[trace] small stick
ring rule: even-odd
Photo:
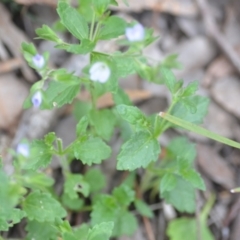
[[[212,14],[209,9],[210,9],[208,5],[206,0],[196,0],[197,3],[199,7],[206,29],[208,33],[214,40],[222,50],[235,68],[238,72],[240,75],[240,59],[238,55],[227,39],[220,31],[215,21],[215,20],[212,16]]]
[[[16,58],[2,62],[0,62],[0,74],[1,74],[5,73],[10,72],[21,67],[22,65],[22,60],[19,58]]]

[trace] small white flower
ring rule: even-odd
[[[125,33],[128,40],[132,42],[137,41],[142,41],[144,38],[145,32],[144,27],[140,24],[139,23],[137,24],[132,27],[130,27],[126,28]]]
[[[109,78],[111,73],[111,71],[107,64],[106,64],[103,62],[95,62],[91,67],[89,71],[90,75],[90,79],[93,81],[97,81],[101,83],[105,83]]]
[[[18,144],[16,151],[17,153],[24,156],[24,157],[28,157],[29,155],[29,145],[25,143],[22,143]]]
[[[37,108],[41,105],[42,101],[42,95],[40,91],[37,92],[33,95],[31,100],[34,107]]]
[[[44,66],[45,62],[45,61],[42,55],[38,54],[36,54],[32,59],[33,64],[38,68],[40,69]]]

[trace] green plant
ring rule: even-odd
[[[193,164],[196,154],[195,146],[185,138],[181,137],[172,140],[166,148],[166,153],[160,158],[161,148],[157,138],[170,128],[179,126],[236,147],[240,144],[226,139],[202,129],[195,125],[201,123],[207,112],[208,99],[196,94],[198,83],[193,82],[184,87],[182,80],[177,80],[171,70],[180,66],[175,55],[170,56],[153,66],[148,64],[148,60],[142,53],[142,49],[156,40],[151,29],[145,29],[138,23],[128,23],[116,16],[112,16],[108,10],[110,4],[117,5],[116,0],[82,0],[78,11],[64,1],[59,1],[57,11],[62,24],[80,43],[70,44],[65,42],[49,27],[45,25],[35,31],[39,38],[55,42],[58,48],[74,54],[90,54],[90,62],[84,69],[80,77],[63,69],[49,69],[47,65],[49,53],[39,54],[33,44],[26,43],[22,44],[23,55],[30,66],[40,74],[41,79],[32,86],[30,93],[24,104],[25,108],[33,107],[43,109],[52,109],[72,102],[80,90],[82,86],[90,92],[92,101],[79,121],[76,128],[76,139],[67,147],[63,149],[62,140],[52,132],[48,133],[42,140],[35,140],[30,143],[24,140],[20,143],[16,149],[13,175],[7,176],[1,169],[0,174],[1,189],[0,194],[1,203],[0,208],[0,230],[5,231],[25,218],[27,223],[26,228],[27,234],[26,239],[59,239],[105,240],[113,236],[132,235],[137,227],[137,220],[130,208],[134,208],[142,215],[150,218],[154,215],[146,202],[135,191],[136,185],[142,192],[149,188],[152,194],[157,194],[180,211],[191,213],[195,212],[195,189],[205,190],[204,183],[199,173],[194,169]],[[133,106],[127,94],[118,86],[118,80],[135,73],[145,80],[159,84],[165,84],[171,95],[172,100],[166,114],[146,116],[139,108]],[[69,166],[73,159],[77,159],[85,165],[90,166],[100,164],[111,156],[111,149],[108,144],[116,127],[120,130],[123,139],[123,143],[117,157],[116,165],[117,171],[129,171],[126,179],[118,186],[113,189],[111,194],[103,194],[102,191],[106,185],[105,177],[99,169],[92,167],[87,167],[86,173],[72,173]],[[64,179],[63,189],[60,196],[54,192],[54,179],[44,171],[50,165],[53,154],[59,157]],[[116,38],[125,34],[126,38],[117,41],[128,50],[121,52],[114,52],[110,54],[94,50],[98,41]],[[66,220],[67,210],[75,212],[89,212],[89,221],[79,226],[73,226]],[[111,92],[115,104],[113,108],[100,110],[95,106],[98,98],[107,92]],[[144,168],[139,185],[136,180],[136,171],[140,168]],[[172,224],[168,232],[172,233]]]

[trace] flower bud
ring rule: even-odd
[[[40,69],[44,66],[45,62],[45,61],[42,55],[38,54],[36,54],[32,59],[32,61],[35,66],[36,67]]]
[[[137,24],[132,27],[130,27],[126,28],[125,33],[128,40],[132,42],[137,41],[142,41],[144,38],[145,32],[144,27],[140,24],[139,23]]]
[[[37,108],[41,105],[42,101],[42,95],[40,91],[37,92],[33,95],[31,100],[34,107]]]
[[[105,83],[109,78],[111,73],[111,71],[107,64],[106,64],[103,62],[95,62],[91,67],[89,71],[90,75],[90,79],[93,81],[97,81],[101,83]]]
[[[17,153],[25,157],[28,157],[29,155],[29,145],[26,143],[21,143],[19,144],[18,145],[16,151]]]

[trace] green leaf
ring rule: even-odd
[[[190,183],[192,184],[192,186],[201,190],[205,191],[206,189],[203,179],[202,179],[200,174],[193,169],[189,169],[190,168],[186,169],[180,169],[179,173],[183,179],[184,179]]]
[[[142,129],[146,129],[150,124],[148,120],[144,115],[139,109],[139,108],[133,106],[123,105],[125,104],[121,104],[115,107],[117,111],[123,119],[135,126]]]
[[[87,116],[83,116],[78,123],[76,127],[76,132],[77,136],[81,136],[79,135],[86,133],[87,128],[89,123],[89,120]]]
[[[99,223],[105,222],[116,221],[116,220],[120,214],[120,208],[115,197],[107,195],[103,195],[99,197],[99,198],[93,205],[93,210],[91,213],[91,221],[92,225],[101,224]]]
[[[184,212],[193,213],[195,210],[195,193],[194,189],[190,183],[179,177],[178,176],[177,181],[175,188],[170,191],[166,191],[161,194],[161,198],[162,196],[166,201],[167,203],[171,204],[178,210],[182,212]]]
[[[41,222],[53,222],[57,219],[62,218],[66,216],[66,212],[64,208],[60,205],[60,203],[56,200],[48,193],[40,193],[39,191],[35,191],[31,193],[30,193],[24,201],[23,204],[23,209],[26,213],[29,220],[35,220]]]
[[[119,52],[115,52],[112,56],[117,67],[117,76],[120,78],[125,78],[130,75],[135,73],[136,72],[135,67],[135,62],[134,57],[130,55],[131,56],[124,55],[123,53]]]
[[[83,39],[88,39],[89,30],[88,25],[84,17],[75,9],[66,3],[62,1],[59,1],[57,10],[58,14],[61,19],[62,24],[68,29],[70,33],[80,40]]]
[[[62,41],[51,28],[46,25],[43,25],[42,28],[40,28],[36,29],[36,33],[39,37],[37,38],[42,39],[43,39],[59,43],[63,42]]]
[[[163,66],[170,69],[178,69],[182,67],[182,64],[179,62],[177,60],[178,55],[176,54],[171,54],[173,55],[168,55],[163,61],[161,64]]]
[[[188,240],[197,240],[199,236],[199,234],[201,234],[201,238],[205,240],[213,240],[215,239],[213,235],[209,229],[206,223],[203,226],[201,223],[201,227],[202,228],[198,229],[198,224],[196,220],[197,219],[185,218],[187,217],[183,217],[181,218],[175,219],[170,222],[167,229],[167,233],[168,237],[172,240],[183,240],[181,239]]]
[[[135,193],[131,188],[124,184],[121,185],[121,186],[114,188],[113,195],[117,200],[119,204],[123,207],[127,207],[132,201],[133,203]]]
[[[128,95],[125,93],[123,89],[119,88],[115,94],[113,94],[113,98],[116,105],[124,104],[125,105],[130,105],[131,107],[132,103],[131,100],[130,100]]]
[[[148,205],[143,201],[139,199],[136,199],[134,203],[135,203],[135,206],[137,210],[141,215],[149,218],[153,218],[153,216],[154,216],[152,211]]]
[[[30,173],[25,173],[23,177],[24,183],[23,181],[24,186],[31,188],[35,190],[37,189],[42,190],[46,190],[46,189],[54,184],[54,180],[50,177],[43,173],[39,172],[28,172]]]
[[[102,195],[95,203],[93,206],[93,210],[91,214],[92,224],[93,225],[98,224],[104,222],[110,222],[110,221],[114,222],[114,225],[113,236],[116,236],[129,235],[133,234],[137,227],[137,223],[136,219],[133,214],[130,213],[123,209],[118,205],[117,200],[115,197],[106,195]]]
[[[26,228],[27,232],[27,236],[26,239],[29,240],[35,239],[36,240],[52,240],[57,239],[58,230],[57,230],[56,226],[53,225],[55,224],[51,224],[48,222],[39,222],[34,220],[32,221],[28,221]],[[44,232],[43,230],[44,228]]]
[[[24,168],[22,169],[27,169],[36,170],[40,168],[44,168],[46,167],[50,164],[52,157],[51,147],[50,147],[42,140],[34,140],[30,145],[30,155],[27,160],[22,167]]]
[[[123,19],[116,16],[109,16],[103,23],[103,27],[100,31],[98,36],[96,37],[99,39],[106,40],[118,37],[119,36],[124,34],[125,33],[126,23]]]
[[[181,95],[181,97],[189,97],[195,94],[198,89],[199,83],[198,81],[194,81],[190,83],[189,83],[185,89],[183,89],[183,91]]]
[[[165,67],[161,66],[160,69],[161,75],[162,73],[162,78],[163,78],[165,83],[167,87],[170,91],[172,93],[174,93],[175,86],[177,82],[177,81],[174,75],[171,70]]]
[[[173,190],[176,186],[177,182],[177,180],[174,174],[170,173],[166,173],[168,174],[164,174],[163,178],[161,179],[160,186],[160,191],[162,195],[164,192]]]
[[[84,164],[91,165],[94,163],[101,163],[101,161],[110,157],[111,152],[111,148],[102,141],[102,139],[98,138],[90,138],[86,140],[78,142],[74,145],[74,154],[77,159],[81,160]]]
[[[116,118],[112,111],[113,110],[106,109],[102,109],[104,110],[94,110],[90,111],[89,116],[90,121],[93,126],[94,126],[96,133],[104,139],[104,140],[109,141],[112,136],[113,132],[116,122]]]
[[[79,198],[78,193],[82,193],[84,197],[88,197],[89,193],[89,185],[84,179],[82,175],[78,174],[69,174],[66,176],[66,180],[64,184],[64,194],[67,194],[71,199],[75,199]]]
[[[98,16],[102,16],[107,9],[109,4],[110,4],[110,0],[92,0],[92,2],[94,10]]]
[[[209,131],[204,128],[201,127],[191,123],[185,121],[181,119],[170,115],[166,113],[160,113],[160,116],[174,124],[175,124],[183,128],[196,133],[204,136],[217,141],[225,144],[236,148],[240,148],[240,143],[234,141],[227,138],[221,136],[215,133]]]
[[[71,103],[80,90],[80,84],[81,83],[77,82],[73,84],[62,82],[51,81],[46,91],[45,90],[46,97],[50,105],[50,106],[55,107],[55,106],[60,107],[64,105],[64,104]]]
[[[3,231],[8,231],[9,228],[15,225],[15,224],[20,222],[22,218],[26,216],[25,212],[20,209],[15,208],[11,208],[7,213],[3,213],[0,217],[0,230]]]
[[[203,240],[213,240],[214,238],[211,232],[208,227],[207,221],[207,217],[214,203],[214,198],[210,198],[204,207],[200,214],[200,217],[198,221],[198,223],[196,219],[187,218],[185,217],[172,220],[168,226],[167,230],[167,234],[171,239],[172,240],[180,240],[184,239],[189,240],[197,240],[200,234]],[[188,232],[187,236],[186,232]]]
[[[157,161],[160,151],[160,146],[157,140],[150,135],[150,133],[146,132],[137,132],[125,143],[123,144],[120,152],[117,158],[118,162],[117,165],[117,169],[120,170],[129,170],[131,171],[141,167],[146,168],[150,162],[155,161]]]
[[[78,101],[77,98],[75,102],[74,100],[73,106],[74,104],[73,109],[73,114],[76,120],[78,121],[83,117],[86,115],[87,115],[91,108],[91,104],[88,102],[86,102]]]
[[[105,176],[99,169],[93,168],[89,170],[88,170],[84,177],[85,181],[88,182],[88,183],[90,187],[90,191],[91,193],[100,191],[101,190],[106,186],[106,180]]]
[[[89,231],[87,236],[87,240],[109,240],[109,239],[111,235],[113,230],[114,224],[113,222],[103,222],[101,223],[96,225],[91,229]]]
[[[55,46],[55,47],[59,49],[63,49],[67,51],[68,52],[76,54],[86,54],[92,51],[94,48],[96,44],[95,42],[91,42],[90,40],[86,39],[82,39],[80,44],[74,44],[62,43]]]
[[[23,53],[24,52],[25,52],[32,56],[35,56],[37,53],[37,51],[34,45],[32,44],[34,43],[27,43],[23,42],[21,46],[22,46]]]
[[[178,158],[183,159],[188,162],[189,162],[189,165],[195,160],[196,156],[196,150],[194,144],[191,143],[187,138],[183,137],[178,137],[176,138],[175,138],[168,144],[167,149],[167,158],[173,160],[177,159]]]
[[[121,211],[121,213],[119,217],[118,217],[116,222],[115,223],[115,227],[113,232],[113,236],[117,236],[119,237],[123,235],[132,236],[137,229],[138,226],[136,218],[133,214],[127,211]]]
[[[192,110],[188,108],[187,109],[184,103],[180,101],[174,106],[171,112],[172,115],[192,123],[198,124],[202,123],[203,119],[207,113],[209,103],[209,99],[205,97],[199,96],[191,96],[184,99],[186,104],[186,100],[192,104],[191,108],[193,105],[195,109],[195,111],[194,112],[190,111]]]
[[[51,146],[55,140],[56,139],[56,135],[55,132],[50,132],[44,136],[44,142],[49,146]]]
[[[73,198],[75,199],[70,198],[69,195],[65,194],[63,194],[61,198],[63,205],[65,206],[69,209],[74,211],[78,211],[84,206],[84,202],[83,199],[77,198]]]

